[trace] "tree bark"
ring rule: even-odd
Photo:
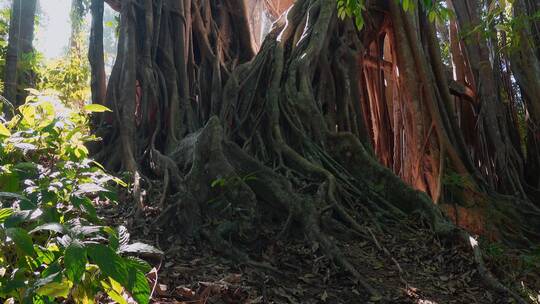
[[[527,139],[526,143],[527,157],[526,167],[527,181],[530,186],[528,190],[535,197],[537,202],[540,202],[540,162],[540,51],[540,46],[538,22],[530,21],[526,21],[525,26],[518,28],[519,45],[510,51],[510,57],[513,68],[513,72],[520,87],[523,99],[526,105]],[[526,6],[525,1],[520,0],[515,2],[514,7],[514,16],[517,18],[523,18],[523,16],[532,16],[532,13],[537,11],[539,7],[532,1],[527,1],[531,6]]]
[[[24,55],[30,55],[33,51],[34,25],[36,9],[36,0],[14,0],[12,4],[9,33],[9,37],[4,80],[4,97],[15,105],[23,103],[26,95],[21,89],[24,87],[30,87],[33,85],[28,82],[32,80],[30,76],[31,71],[24,71],[20,69],[20,63]]]
[[[147,1],[137,6],[130,1],[121,1],[121,32],[117,59],[108,86],[107,103],[115,112],[100,155],[111,168],[132,171],[137,188],[153,178],[162,179],[163,191],[159,201],[164,210],[156,222],[189,237],[203,236],[218,250],[238,260],[250,260],[235,244],[246,234],[254,238],[258,230],[250,228],[266,221],[282,224],[285,232],[298,227],[308,242],[318,244],[325,254],[359,281],[369,294],[376,294],[329,236],[327,228],[339,225],[361,234],[360,219],[383,223],[398,222],[418,211],[440,236],[456,236],[456,228],[426,194],[414,190],[395,175],[406,176],[410,185],[420,188],[442,202],[456,203],[443,182],[446,172],[456,172],[468,182],[454,193],[470,196],[464,199],[463,208],[475,207],[481,220],[477,233],[526,247],[540,238],[536,227],[540,227],[540,211],[524,202],[498,195],[487,185],[467,149],[461,131],[450,113],[452,99],[433,28],[420,6],[410,13],[404,12],[396,1],[379,2],[366,16],[366,27],[359,32],[351,19],[341,20],[337,17],[335,0],[299,0],[278,20],[256,54],[252,47],[247,9],[243,0]],[[139,207],[150,203],[134,188]],[[391,168],[401,168],[393,173],[376,161],[376,155]],[[501,140],[495,127],[495,140]],[[475,74],[484,66],[476,66]],[[233,211],[222,206],[234,206]]]
[[[90,8],[92,17],[91,29],[88,55],[91,71],[91,81],[92,103],[103,104],[105,100],[106,90],[106,79],[104,57],[103,34],[103,24],[104,4],[104,0],[92,0]]]
[[[481,123],[478,124],[477,135],[480,141],[478,154],[486,156],[479,158],[480,164],[480,172],[484,172],[484,177],[489,183],[491,188],[502,193],[519,196],[523,198],[528,197],[524,188],[524,163],[521,151],[517,150],[513,143],[511,132],[507,129],[510,124],[507,120],[510,116],[505,108],[496,79],[499,67],[494,67],[490,60],[490,54],[486,39],[478,32],[473,32],[464,38],[462,42],[465,47],[467,60],[471,70],[475,85],[477,108],[478,112],[477,117]],[[480,16],[481,2],[477,1],[453,0],[452,5],[456,14],[459,29],[463,32],[467,32],[480,25]]]

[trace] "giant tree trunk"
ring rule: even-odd
[[[307,241],[317,244],[326,255],[350,273],[369,293],[376,294],[328,234],[329,229],[343,229],[364,235],[360,221],[369,220],[381,225],[399,221],[413,213],[419,213],[438,235],[450,236],[459,231],[425,193],[414,190],[376,160],[390,167],[410,184],[445,202],[453,203],[443,184],[444,172],[456,172],[469,180],[466,189],[450,192],[470,195],[478,213],[478,227],[466,227],[494,238],[526,246],[539,237],[540,212],[526,202],[510,205],[513,199],[493,193],[467,151],[465,141],[457,123],[450,114],[452,98],[436,42],[435,31],[419,5],[412,14],[405,13],[395,1],[379,1],[368,9],[365,28],[358,31],[351,20],[337,19],[334,0],[299,0],[277,21],[255,56],[253,49],[245,0],[146,1],[136,6],[132,1],[111,1],[121,9],[120,37],[117,60],[110,79],[106,101],[114,113],[104,121],[104,148],[99,155],[110,168],[130,171],[133,175],[135,200],[140,207],[148,204],[141,189],[149,179],[162,178],[164,190],[158,201],[164,211],[156,222],[189,237],[205,237],[218,250],[238,260],[250,260],[234,245],[243,239],[257,236],[256,225],[269,222],[282,224],[284,233],[294,228],[301,230]],[[489,274],[484,273],[491,286],[505,291]],[[528,215],[528,225],[522,220]]]
[[[34,26],[36,7],[36,0],[14,0],[12,4],[9,33],[9,37],[4,79],[4,96],[11,102],[15,104],[22,104],[26,95],[21,89],[32,86],[31,82],[31,71],[22,71],[19,67],[21,60],[25,54],[30,55],[33,50],[32,44],[34,36]]]

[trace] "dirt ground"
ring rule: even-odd
[[[181,237],[154,228],[151,224],[157,211],[147,210],[145,215],[127,219],[121,215],[129,213],[128,207],[119,205],[100,208],[102,216],[115,225],[126,225],[131,232],[132,239],[155,245],[166,253],[161,257],[145,257],[156,269],[148,275],[153,287],[153,303],[211,304],[240,303],[408,303],[432,304],[437,303],[514,303],[512,299],[487,289],[479,277],[470,252],[467,248],[453,244],[444,244],[425,228],[417,227],[409,221],[382,233],[366,224],[366,228],[372,235],[352,241],[338,234],[334,236],[342,251],[364,277],[369,284],[380,292],[381,298],[369,296],[358,283],[353,281],[348,273],[338,268],[321,254],[317,245],[308,247],[301,237],[291,236],[286,241],[274,240],[279,230],[261,226],[261,237],[251,244],[242,244],[242,248],[257,264],[234,262],[209,248],[205,242],[181,241]],[[495,274],[503,282],[521,293],[524,286],[539,291],[540,287],[539,271],[522,272],[514,269],[511,257],[499,257],[498,260],[487,258],[488,267],[498,269]],[[540,299],[526,298],[534,303]]]

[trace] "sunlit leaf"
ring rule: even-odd
[[[121,253],[137,253],[156,254],[162,254],[164,253],[160,250],[150,245],[138,242],[135,242],[135,243],[127,245],[122,245],[119,249]]]
[[[65,227],[62,225],[58,223],[47,223],[42,225],[41,225],[31,230],[30,233],[34,233],[40,231],[50,231],[58,233],[65,233],[66,231]]]
[[[103,112],[111,112],[113,111],[103,105],[97,104],[89,104],[84,106],[84,110],[90,112],[98,113]]]
[[[5,219],[9,217],[13,212],[13,209],[11,208],[3,208],[1,209],[0,210],[0,223],[3,223]]]
[[[100,282],[108,296],[114,301],[117,303],[121,304],[125,304],[129,303],[127,301],[122,294],[123,290],[123,287],[117,282],[113,279],[111,278],[107,278],[107,280],[103,280]]]
[[[51,282],[42,286],[38,288],[36,293],[40,295],[47,296],[55,298],[59,297],[66,298],[69,294],[70,291],[73,285],[73,283],[67,280],[63,280],[60,282]]]
[[[8,137],[11,136],[11,133],[4,124],[0,122],[0,135]]]

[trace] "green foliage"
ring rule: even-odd
[[[364,19],[362,15],[366,8],[365,5],[364,0],[338,0],[337,3],[338,14],[339,18],[344,19],[347,17],[354,18],[356,26],[359,29],[363,28],[364,23]]]
[[[85,143],[98,139],[89,133],[88,123],[90,111],[104,111],[105,109],[89,106],[80,112],[67,107],[54,97],[29,89],[30,94],[27,103],[17,109],[14,117],[10,121],[0,120],[0,303],[10,298],[19,303],[54,303],[68,298],[76,303],[93,303],[97,292],[104,292],[117,302],[126,303],[125,294],[129,294],[139,303],[148,303],[151,290],[144,274],[150,270],[147,264],[125,254],[146,252],[161,253],[157,249],[145,244],[137,243],[129,244],[129,234],[124,227],[114,228],[102,225],[94,206],[95,201],[114,203],[115,193],[112,187],[123,182],[103,171],[102,167],[89,158]]]
[[[364,25],[364,20],[363,13],[366,9],[366,4],[365,0],[337,0],[338,17],[342,19],[349,18],[353,18],[358,29],[362,29]],[[447,20],[451,15],[451,11],[441,4],[441,2],[437,0],[420,0],[421,5],[427,13],[428,17],[431,22]],[[403,8],[406,12],[413,11],[416,7],[416,0],[393,0],[397,2],[400,2]]]
[[[521,33],[525,29],[530,28],[532,23],[540,21],[540,11],[530,15],[522,14],[515,14],[514,9],[514,1],[510,0],[499,0],[495,1],[491,1],[489,6],[482,12],[480,23],[472,28],[464,29],[460,32],[461,38],[466,39],[476,39],[475,34],[479,34],[483,39],[497,38],[500,50],[506,52],[511,52],[520,48],[521,40],[523,38],[527,39],[531,37],[522,37]]]
[[[37,86],[39,90],[54,90],[59,92],[59,98],[66,103],[76,105],[82,107],[84,103],[90,99],[90,90],[89,86],[90,78],[90,69],[86,54],[80,47],[75,47],[69,51],[67,56],[51,62],[42,66],[39,70],[39,80]],[[79,46],[83,45],[82,41],[73,44]],[[81,37],[76,39],[83,39]]]
[[[10,14],[10,8],[0,9],[0,92],[4,92],[3,78],[5,65],[5,61],[7,52],[9,26]]]

